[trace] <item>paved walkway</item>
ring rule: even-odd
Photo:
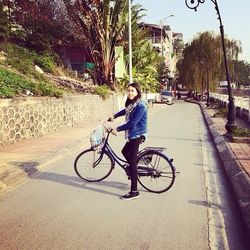
[[[82,124],[77,127],[65,129],[60,131],[45,135],[39,138],[30,139],[30,140],[7,146],[0,148],[0,194],[14,188],[20,184],[26,179],[34,174],[36,170],[42,171],[50,163],[67,157],[73,153],[85,148],[89,143],[89,133],[96,125],[98,121],[85,125],[87,124]]]
[[[73,153],[89,145],[89,132],[95,127],[98,122],[91,124],[63,130],[42,137],[19,143],[15,145],[0,148],[0,193],[10,190],[23,182],[28,176],[32,176],[36,170],[42,171],[51,162],[68,156]],[[225,135],[226,131],[225,129],[226,119],[219,117],[213,118],[214,110],[206,108],[204,104],[200,104],[201,108],[215,144],[217,150],[232,186],[245,221],[246,227],[250,237],[250,144],[242,143],[231,143],[226,140]]]

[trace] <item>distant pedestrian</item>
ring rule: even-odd
[[[119,131],[125,131],[125,137],[127,141],[125,145],[122,150],[122,153],[127,161],[128,165],[125,171],[131,176],[131,185],[130,192],[127,194],[122,196],[121,199],[127,200],[134,199],[139,197],[139,193],[137,187],[137,179],[138,175],[137,164],[137,157],[139,149],[139,144],[145,140],[145,136],[147,131],[147,107],[144,101],[141,100],[141,91],[140,86],[136,83],[130,83],[127,88],[127,98],[125,104],[125,108],[120,111],[113,116],[114,119],[121,116],[126,116],[126,122],[122,125],[112,130],[112,134],[116,135]]]

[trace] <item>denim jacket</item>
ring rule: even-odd
[[[141,100],[136,106],[132,112],[128,121],[124,124],[116,128],[118,132],[128,130],[128,140],[134,139],[146,134],[147,130],[147,108],[146,103]],[[125,109],[123,109],[115,114],[114,117],[115,118],[122,116],[124,116],[126,114]]]

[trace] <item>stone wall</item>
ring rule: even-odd
[[[39,137],[45,134],[68,127],[72,127],[78,124],[99,119],[103,119],[116,111],[119,106],[119,100],[123,101],[118,95],[113,95],[105,101],[97,95],[78,95],[76,96],[71,96],[58,99],[49,97],[24,97],[9,99],[4,99],[0,100],[0,145],[2,146],[12,144],[35,137]]]
[[[235,96],[250,96],[250,89],[236,89],[232,88],[232,94]],[[227,88],[219,88],[215,91],[221,94],[223,94],[228,95],[228,91]]]

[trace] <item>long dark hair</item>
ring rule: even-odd
[[[125,107],[127,107],[129,104],[134,103],[139,99],[140,99],[142,94],[141,89],[139,84],[135,82],[131,83],[127,86],[127,88],[131,86],[132,87],[134,87],[137,91],[138,95],[133,98],[132,100],[128,98],[127,98],[125,103]]]

